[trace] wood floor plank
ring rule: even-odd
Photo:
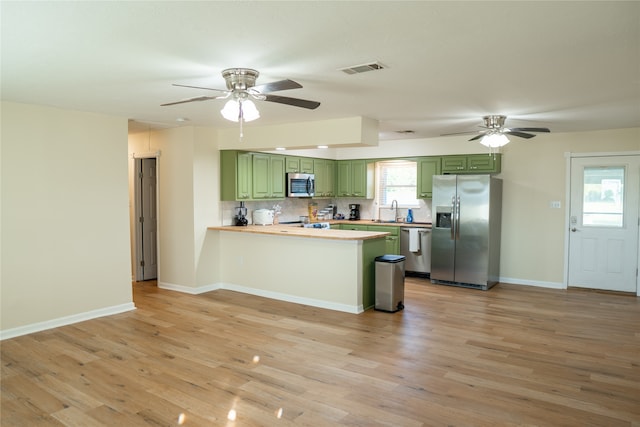
[[[139,426],[159,425],[284,426],[486,426],[640,426],[640,298],[628,295],[592,292],[575,289],[559,290],[501,284],[486,292],[431,284],[427,279],[407,278],[405,284],[405,309],[394,314],[372,310],[356,315],[219,290],[195,296],[159,289],[154,282],[133,283],[136,310],[3,341],[1,348],[1,426],[116,425]],[[231,409],[237,412],[235,422],[227,418]]]

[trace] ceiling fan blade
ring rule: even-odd
[[[505,134],[511,135],[523,138],[528,139],[535,137],[535,135],[533,134],[526,133],[512,130],[506,131],[505,129]]]
[[[447,136],[462,135],[475,134],[479,132],[484,132],[482,131],[465,131],[465,132],[447,133],[439,135],[442,136]]]
[[[302,88],[302,85],[294,81],[287,79],[279,81],[273,82],[261,85],[254,86],[251,88],[261,93],[268,93],[277,91],[293,89]]]
[[[274,102],[294,106],[310,109],[316,109],[320,104],[320,102],[312,101],[301,99],[296,98],[284,97],[276,95],[265,95],[265,101]]]
[[[514,131],[519,132],[519,131],[528,132],[541,132],[550,133],[550,129],[546,128],[510,128],[510,131]]]
[[[482,134],[480,134],[470,139],[469,140],[469,141],[473,141],[483,138],[485,136],[483,132]]]
[[[201,97],[196,97],[182,100],[163,104],[160,105],[162,106],[166,106],[197,101],[203,101],[217,99],[221,97],[209,96],[199,96]]]
[[[186,85],[178,84],[172,84],[172,86],[182,87],[198,89],[210,90],[214,91],[223,92],[225,93],[229,91],[225,90],[218,89],[203,87]]]

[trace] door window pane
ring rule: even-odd
[[[618,227],[623,227],[623,204],[625,167],[585,167],[584,172],[583,226]]]

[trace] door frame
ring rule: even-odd
[[[138,219],[142,214],[142,208],[140,194],[140,181],[138,178],[138,160],[152,158],[156,159],[156,212],[157,224],[160,224],[160,200],[159,202],[160,193],[159,189],[160,151],[147,153],[133,153],[132,158],[133,162],[134,200],[133,218],[134,226],[134,231],[132,237],[134,241],[133,262],[132,268],[133,272],[133,281],[140,281],[142,275],[139,267],[142,254],[142,228]],[[161,250],[160,243],[160,227],[156,226],[156,232],[158,237],[156,242],[157,260],[158,269],[157,273],[158,281],[160,277],[160,254]]]
[[[566,180],[565,199],[566,203],[565,207],[564,260],[564,269],[563,288],[567,290],[569,279],[569,257],[570,221],[571,180],[571,160],[574,158],[599,157],[630,156],[640,156],[640,151],[624,151],[622,152],[592,152],[578,153],[566,152],[565,157],[566,165],[565,172]],[[640,297],[640,275],[636,274],[636,295]],[[640,233],[637,237],[638,245],[638,256],[637,265],[640,269]]]

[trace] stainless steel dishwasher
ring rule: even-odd
[[[405,227],[400,229],[400,254],[406,257],[405,264],[405,273],[416,273],[422,276],[426,276],[430,274],[431,266],[431,230],[427,228]],[[416,235],[417,243],[417,247],[410,248],[410,229]]]

